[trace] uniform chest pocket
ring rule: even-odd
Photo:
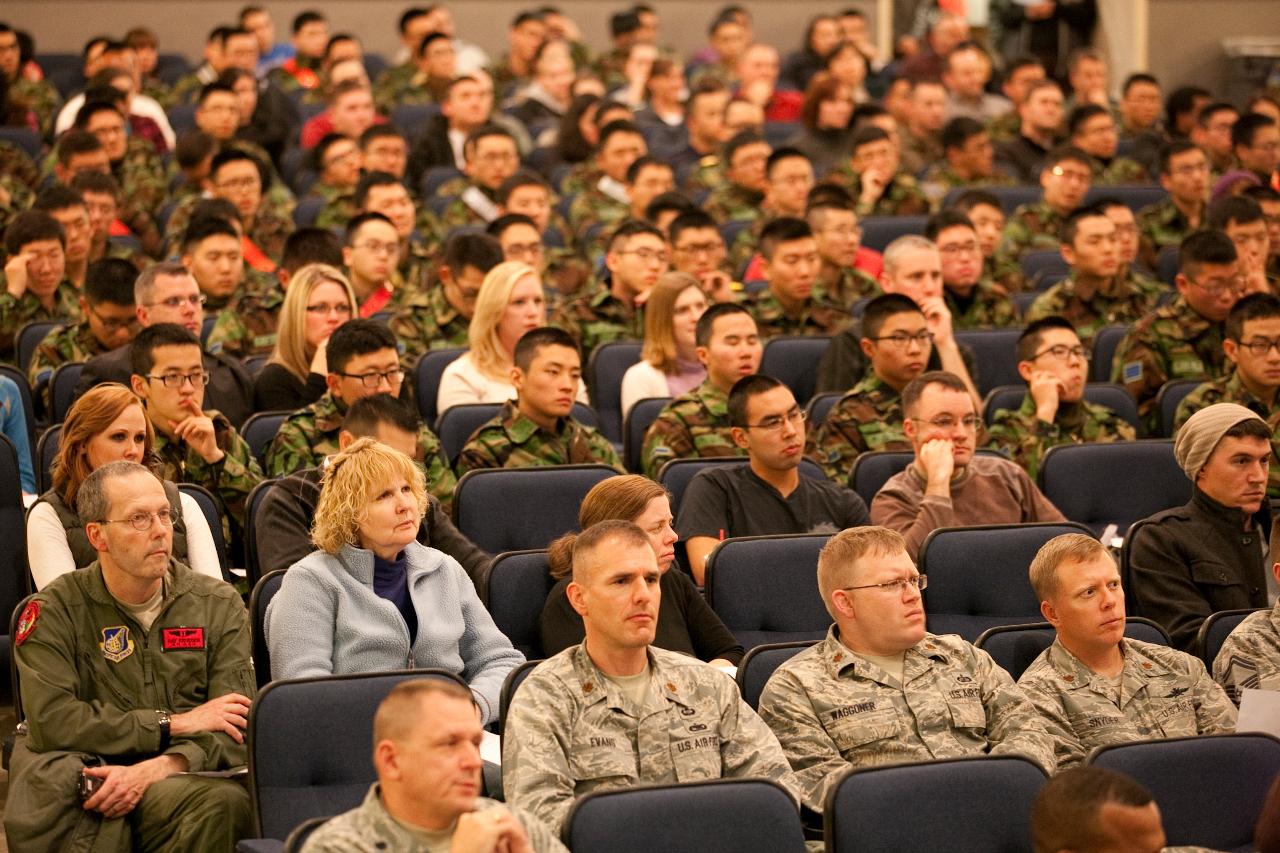
[[[876,708],[864,711],[857,705],[834,709],[830,714],[827,729],[832,739],[842,753],[860,748],[881,741],[898,738],[900,730],[900,724],[896,710],[892,707]]]
[[[615,733],[598,732],[594,734],[575,737],[572,747],[570,765],[574,778],[581,781],[601,781],[613,779],[634,779],[637,774],[636,763],[632,746],[628,738]]]
[[[680,731],[672,732],[671,755],[677,778],[682,782],[703,779],[719,778],[722,774],[721,743],[719,733],[715,727],[703,722],[692,722]]]
[[[974,687],[958,687],[949,691],[947,698],[948,710],[954,726],[958,728],[985,730],[987,723],[985,708],[982,704],[978,689]]]

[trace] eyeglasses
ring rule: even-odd
[[[399,249],[399,243],[385,243],[374,241],[368,241],[355,245],[355,248],[364,250],[374,254],[385,254],[389,255],[397,253]]]
[[[724,248],[722,243],[714,242],[707,242],[703,243],[687,244],[683,246],[675,246],[676,251],[690,255],[711,254]]]
[[[1048,355],[1060,361],[1067,361],[1071,356],[1081,360],[1089,360],[1089,355],[1086,349],[1082,345],[1070,346],[1064,344],[1060,344],[1049,347],[1034,355],[1032,360],[1038,359],[1046,355]]]
[[[1273,348],[1280,354],[1280,339],[1273,339],[1259,338],[1246,342],[1241,342],[1240,346],[1247,350],[1256,357],[1265,357]]]
[[[343,378],[359,379],[366,389],[377,389],[384,380],[390,387],[402,381],[405,375],[405,371],[399,367],[385,372],[373,372],[362,374],[339,373]]]
[[[620,251],[615,253],[621,255],[635,255],[644,263],[648,263],[656,261],[663,264],[669,263],[669,255],[666,251],[643,248],[641,249]]]
[[[171,510],[166,508],[155,512],[136,512],[126,519],[110,520],[101,520],[100,524],[118,524],[129,523],[136,531],[145,532],[151,529],[155,520],[159,521],[162,527],[171,527],[173,522]]]
[[[1091,181],[1091,174],[1086,172],[1070,171],[1058,166],[1051,169],[1051,174],[1069,180],[1079,183],[1087,183]]]
[[[927,575],[916,575],[912,577],[898,579],[877,584],[865,585],[842,588],[845,592],[862,589],[874,589],[893,594],[900,595],[905,591],[912,589],[923,590],[927,587]]]
[[[307,305],[305,311],[309,314],[319,316],[325,316],[331,314],[342,316],[350,317],[352,313],[352,309],[350,305],[346,303],[332,304],[323,303],[315,305]]]
[[[175,310],[179,309],[188,305],[194,307],[203,306],[206,302],[206,297],[203,293],[195,295],[187,296],[177,296],[169,297],[163,300],[145,304],[149,307],[163,306]]]
[[[1226,281],[1221,280],[1206,284],[1189,278],[1189,283],[1210,295],[1216,297],[1228,292],[1237,293],[1243,293],[1247,288],[1247,283],[1243,277],[1236,277]]]
[[[217,188],[225,190],[247,190],[260,188],[260,179],[255,177],[244,177],[217,182]]]
[[[107,331],[112,332],[134,328],[138,326],[138,321],[135,316],[125,320],[103,316],[95,308],[91,307],[88,309],[93,316]]]
[[[334,155],[325,158],[323,165],[329,167],[347,160],[355,156],[359,153],[359,149],[353,149]]]
[[[976,430],[981,419],[976,415],[966,415],[958,420],[950,415],[941,415],[930,420],[925,420],[917,418],[911,418],[911,420],[927,424],[937,429],[946,431],[954,429],[958,424],[968,431]]]
[[[900,349],[906,349],[911,343],[921,347],[927,347],[932,345],[934,338],[933,333],[926,331],[914,334],[896,333],[892,335],[875,337],[870,340],[878,342],[886,342]]]
[[[1210,165],[1206,162],[1196,164],[1179,166],[1172,169],[1171,174],[1178,176],[1188,176],[1197,174],[1210,172]]]
[[[766,431],[780,431],[787,422],[797,426],[804,423],[807,416],[804,410],[797,408],[783,415],[776,415],[768,417],[756,424],[748,424],[747,429],[758,429]]]
[[[504,253],[508,259],[519,259],[541,255],[543,248],[541,242],[533,242],[529,243],[517,243],[509,244],[504,247]]]
[[[940,254],[947,256],[954,256],[962,254],[976,254],[980,253],[980,245],[975,241],[970,241],[964,243],[940,245],[938,247]]]
[[[209,380],[209,375],[205,370],[188,374],[174,374],[154,375],[148,374],[147,378],[161,381],[166,388],[175,389],[180,389],[184,383],[189,382],[193,388],[203,388]]]

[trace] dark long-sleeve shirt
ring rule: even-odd
[[[292,411],[303,408],[317,401],[326,391],[325,376],[310,372],[305,383],[301,381],[281,364],[269,363],[263,367],[254,380],[254,406],[256,411]]]

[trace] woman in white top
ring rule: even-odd
[[[469,326],[469,351],[451,363],[443,373],[438,390],[437,411],[442,413],[451,406],[469,403],[502,403],[517,396],[511,381],[514,348],[523,333],[546,324],[546,311],[541,280],[536,270],[527,264],[513,261],[499,264],[490,270],[482,282]]]
[[[705,367],[697,358],[696,329],[698,320],[707,307],[707,299],[697,279],[685,273],[669,272],[662,275],[650,291],[645,310],[645,335],[640,362],[628,369],[623,378],[621,388],[621,405],[624,418],[634,404],[642,399],[653,397],[677,397],[697,387],[706,377]]]
[[[63,424],[58,453],[52,465],[52,487],[30,508],[26,523],[28,558],[36,588],[41,590],[60,575],[88,566],[97,559],[75,507],[79,488],[91,472],[110,462],[124,460],[144,463],[150,458],[155,435],[139,400],[130,389],[114,382],[94,386],[74,403]],[[164,481],[174,522],[173,557],[203,574],[223,579],[213,537],[203,512],[193,498],[180,494],[173,483]]]

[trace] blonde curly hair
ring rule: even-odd
[[[424,471],[408,456],[372,438],[361,438],[339,453],[329,459],[322,478],[322,489],[311,532],[312,540],[316,546],[330,554],[337,554],[345,544],[359,546],[358,526],[367,514],[368,505],[378,491],[387,487],[398,478],[406,479],[416,500],[419,522],[425,514],[428,503]]]

